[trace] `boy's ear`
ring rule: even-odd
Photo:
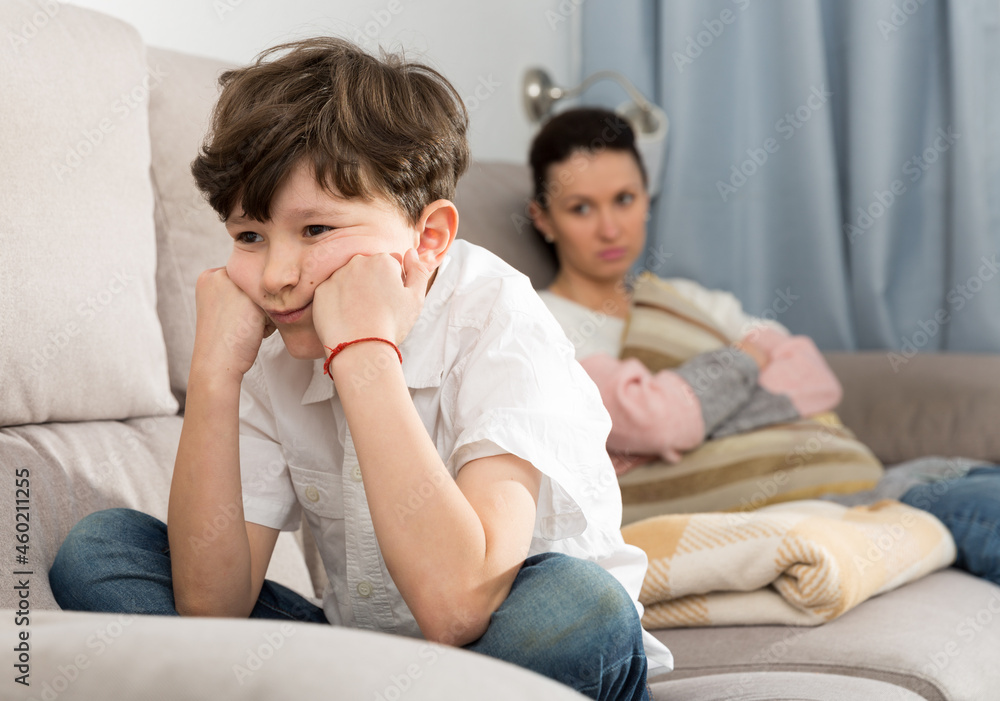
[[[418,255],[424,264],[435,268],[440,264],[455,238],[458,230],[459,217],[457,209],[451,201],[444,199],[439,199],[426,206],[423,211],[417,225],[419,240],[417,247]]]

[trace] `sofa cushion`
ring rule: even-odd
[[[144,45],[135,30],[122,22],[66,4],[11,0],[0,4],[0,140],[3,145],[0,173],[0,378],[4,398],[0,406],[0,425],[119,418],[176,413],[177,405],[168,388],[165,345],[156,311],[155,265],[156,260],[147,112],[148,98],[163,79],[155,69],[147,71]]]
[[[744,673],[716,674],[694,678],[672,680],[670,674],[650,681],[653,701],[838,701],[853,700],[876,701],[924,701],[924,697],[889,683],[862,678],[829,674],[792,672],[777,672],[757,673]]]
[[[436,701],[571,701],[585,699],[568,687],[524,669],[475,653],[399,636],[327,625],[268,620],[213,619],[40,611],[31,620],[30,688],[12,682],[11,650],[19,630],[12,615],[0,616],[0,634],[8,651],[0,658],[5,663],[4,700],[25,701],[32,699],[141,699],[145,701],[173,701],[179,699],[314,699]]]
[[[946,569],[865,602],[834,621],[812,628],[765,626],[658,630],[653,633],[675,653],[675,668],[670,680],[719,674],[785,671],[848,675],[872,679],[904,687],[930,701],[974,701],[991,697],[1000,686],[1000,669],[995,662],[1000,643],[1000,587],[955,569]]]
[[[58,608],[49,586],[47,573],[67,533],[79,520],[93,511],[115,507],[131,507],[166,521],[171,474],[182,423],[180,416],[138,418],[124,421],[82,422],[10,427],[0,429],[0,471],[5,477],[0,483],[0,501],[12,510],[16,498],[26,498],[28,519],[27,568],[34,572],[31,583],[31,605],[34,610]],[[283,533],[279,538],[267,572],[267,576],[307,596],[313,596],[315,591],[294,533]],[[13,557],[17,543],[12,516],[10,527],[0,531],[0,547]],[[17,605],[17,594],[10,586],[0,590],[0,608],[11,608]],[[27,495],[16,492],[15,478],[27,480]]]
[[[158,67],[165,75],[162,85],[150,95],[149,117],[152,151],[152,179],[156,201],[158,311],[166,342],[171,388],[183,406],[194,338],[196,321],[194,288],[199,274],[205,269],[225,265],[233,243],[215,212],[209,206],[196,187],[190,168],[207,133],[211,111],[218,94],[218,79],[221,72],[231,66],[220,61],[149,47],[148,52],[149,65]]]

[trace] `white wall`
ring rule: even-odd
[[[380,45],[389,50],[400,50],[442,71],[466,99],[472,123],[471,142],[474,158],[524,162],[533,129],[522,108],[521,83],[525,69],[536,64],[548,68],[558,84],[577,83],[578,4],[567,0],[509,0],[505,3],[452,0],[220,0],[73,0],[74,3],[119,17],[137,28],[148,44],[244,63],[264,48],[292,39],[321,34],[346,36],[373,50]]]

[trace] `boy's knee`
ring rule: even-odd
[[[143,529],[155,527],[156,519],[133,509],[123,508],[112,508],[91,513],[77,522],[66,536],[57,553],[49,573],[50,584],[63,590],[86,585],[87,574],[93,567],[95,559],[112,543],[131,540],[137,528]]]
[[[93,512],[79,520],[72,530],[82,529],[84,530],[103,529],[109,526],[113,527],[118,524],[130,522],[142,513],[133,509],[121,507],[116,507]]]
[[[580,690],[601,687],[612,682],[611,678],[633,671],[644,680],[645,664],[641,626],[635,604],[621,583],[597,563],[559,554],[547,554],[527,561],[528,573],[532,580],[529,598],[537,599],[542,604],[529,606],[521,638],[514,637],[523,648],[519,653],[533,661],[525,664]]]
[[[549,553],[533,564],[533,587],[529,598],[546,602],[540,611],[535,612],[534,626],[549,631],[556,637],[575,636],[582,632],[592,640],[603,640],[612,646],[631,647],[641,632],[641,626],[635,605],[628,593],[617,579],[596,563],[560,554]]]
[[[84,517],[73,526],[63,543],[60,549],[85,547],[89,544],[118,540],[125,534],[131,532],[137,527],[144,527],[148,526],[145,520],[153,518],[136,510],[125,508],[112,508],[94,512]]]
[[[634,603],[620,582],[601,566],[594,562],[559,554],[553,554],[542,563],[547,575],[552,579],[554,592],[563,608],[579,608],[591,613],[592,617],[599,618],[617,619],[623,617],[627,619],[638,618]]]

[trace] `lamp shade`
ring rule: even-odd
[[[664,111],[656,105],[650,105],[645,110],[634,102],[630,101],[618,106],[616,111],[630,123],[636,136],[636,146],[646,170],[650,197],[658,194],[660,187],[665,159],[667,134],[669,130],[669,121]]]

